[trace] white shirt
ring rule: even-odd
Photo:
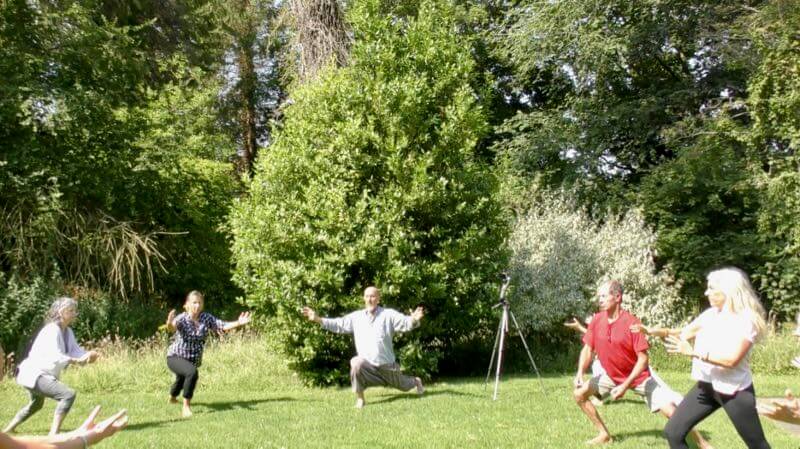
[[[34,388],[37,380],[40,376],[45,375],[58,379],[62,371],[69,363],[72,358],[80,358],[87,352],[78,345],[71,327],[64,330],[54,321],[44,326],[36,337],[27,358],[20,363],[17,378],[17,383],[28,388]]]
[[[757,331],[753,322],[746,314],[737,314],[711,307],[695,319],[690,326],[699,325],[700,329],[696,335],[694,349],[698,354],[705,354],[727,348],[732,350],[744,340],[753,343],[757,335]],[[749,364],[749,357],[753,347],[752,343],[749,350],[736,366],[729,368],[719,366],[694,358],[692,365],[692,378],[696,380],[711,383],[715,391],[724,394],[731,395],[750,386],[752,382],[752,376]]]
[[[395,362],[395,356],[393,351],[392,338],[395,332],[405,332],[411,330],[418,324],[412,318],[394,310],[377,307],[374,315],[363,309],[349,314],[340,318],[322,318],[322,328],[337,333],[353,333],[357,354],[374,365],[390,364]]]

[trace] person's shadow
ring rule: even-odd
[[[296,399],[289,397],[277,397],[275,398],[255,399],[251,400],[241,401],[209,402],[192,402],[192,408],[195,409],[199,407],[214,412],[221,412],[239,409],[250,410],[254,410],[258,404],[273,402],[282,402],[295,401]]]
[[[367,402],[371,404],[389,403],[400,400],[413,400],[423,398],[429,396],[445,395],[460,396],[467,396],[477,398],[483,398],[483,396],[472,393],[467,393],[449,389],[437,389],[432,391],[428,390],[422,395],[411,393],[390,394],[378,397],[374,400]]]
[[[199,402],[192,403],[193,410],[203,409],[210,413],[222,412],[240,409],[247,410],[255,410],[258,404],[273,402],[277,402],[294,401],[295,399],[288,397],[279,397],[275,398],[270,398],[239,401],[207,402],[209,403]],[[148,421],[135,423],[131,423],[126,426],[126,431],[134,431],[143,429],[163,427],[169,424],[182,422],[186,420],[177,416],[171,419]]]

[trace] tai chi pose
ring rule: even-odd
[[[49,433],[53,435],[59,432],[62,422],[74,403],[76,396],[75,391],[59,381],[62,370],[68,365],[74,363],[84,364],[94,362],[99,355],[96,351],[85,351],[77,342],[70,326],[78,316],[77,302],[71,297],[60,297],[51,305],[46,319],[46,323],[36,335],[27,357],[20,364],[16,379],[18,384],[26,388],[31,401],[22,408],[5,428],[4,432],[13,432],[16,427],[42,408],[45,396],[58,401]]]
[[[651,412],[659,411],[668,418],[675,410],[675,405],[681,400],[680,396],[665,385],[658,382],[651,376],[648,367],[648,353],[649,345],[643,334],[631,332],[631,326],[640,322],[637,318],[621,308],[622,286],[618,281],[610,281],[603,284],[598,290],[598,299],[601,311],[594,315],[583,338],[584,346],[581,352],[574,384],[575,388],[573,394],[577,403],[599,432],[597,436],[586,442],[590,444],[602,444],[611,442],[612,438],[595,407],[588,399],[594,395],[609,396],[614,400],[621,399],[629,388],[644,398]],[[595,351],[604,371],[592,377],[589,382],[584,382],[584,374],[591,363]],[[697,431],[692,433],[699,447],[707,449],[711,447]]]
[[[424,314],[422,307],[417,307],[409,317],[394,310],[380,307],[380,292],[378,288],[370,286],[364,292],[365,309],[354,312],[340,318],[323,318],[317,315],[315,311],[307,307],[303,307],[303,314],[310,320],[321,324],[324,329],[337,333],[353,334],[358,355],[350,360],[351,369],[350,374],[352,388],[356,395],[356,408],[365,406],[364,391],[369,386],[390,386],[406,392],[415,387],[418,394],[423,394],[424,388],[420,378],[403,375],[395,359],[393,349],[392,338],[395,332],[406,332],[416,327]]]
[[[185,312],[176,316],[176,310],[169,311],[165,327],[171,332],[176,331],[175,337],[167,352],[167,364],[169,368],[176,376],[175,381],[170,390],[170,403],[177,403],[177,396],[183,391],[183,404],[182,417],[191,417],[191,400],[199,377],[198,370],[201,364],[205,341],[209,332],[220,333],[248,324],[251,320],[250,312],[243,312],[236,321],[225,322],[206,312],[203,312],[204,298],[200,292],[192,291],[187,295],[184,306]]]
[[[101,407],[96,406],[81,427],[71,432],[45,437],[13,437],[0,432],[0,449],[82,449],[95,444],[123,429],[128,423],[127,413],[124,409],[109,418],[99,423],[94,423]]]
[[[684,439],[690,429],[721,407],[725,410],[740,436],[750,449],[769,449],[756,409],[755,391],[748,359],[755,342],[765,329],[764,309],[746,274],[737,268],[724,268],[708,274],[706,293],[710,307],[682,330],[662,330],[661,334],[667,336],[666,346],[669,352],[692,357],[692,378],[698,382],[687,394],[669,421],[664,432],[671,449],[689,448]],[[694,347],[690,342],[694,338]]]

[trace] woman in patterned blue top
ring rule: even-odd
[[[184,312],[176,316],[176,310],[171,310],[167,318],[166,326],[169,332],[175,331],[176,335],[167,352],[167,366],[177,376],[170,390],[170,403],[177,403],[177,396],[183,389],[183,407],[182,416],[187,418],[192,415],[190,404],[198,378],[198,369],[201,364],[203,351],[206,337],[210,332],[218,334],[247,324],[252,320],[249,312],[241,313],[237,321],[225,322],[208,313],[203,311],[204,298],[201,292],[193,291],[187,295],[184,305]]]

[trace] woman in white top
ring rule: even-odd
[[[47,316],[46,322],[37,335],[26,358],[20,363],[16,381],[28,390],[30,402],[22,408],[6,427],[3,432],[11,432],[20,424],[42,408],[45,396],[58,400],[50,430],[50,435],[57,434],[66,415],[72,406],[76,397],[76,392],[58,380],[62,371],[70,363],[92,363],[99,355],[94,351],[86,351],[78,345],[70,326],[78,316],[77,303],[73,298],[61,297],[52,304]]]
[[[692,357],[692,377],[698,382],[686,395],[667,424],[664,433],[671,449],[687,449],[686,436],[693,427],[721,407],[725,410],[740,436],[750,449],[769,449],[757,412],[752,376],[748,360],[754,344],[763,333],[766,327],[763,308],[745,272],[736,268],[724,268],[712,272],[707,276],[708,286],[705,293],[711,306],[680,332],[668,332],[666,347],[670,353],[680,354]]]

